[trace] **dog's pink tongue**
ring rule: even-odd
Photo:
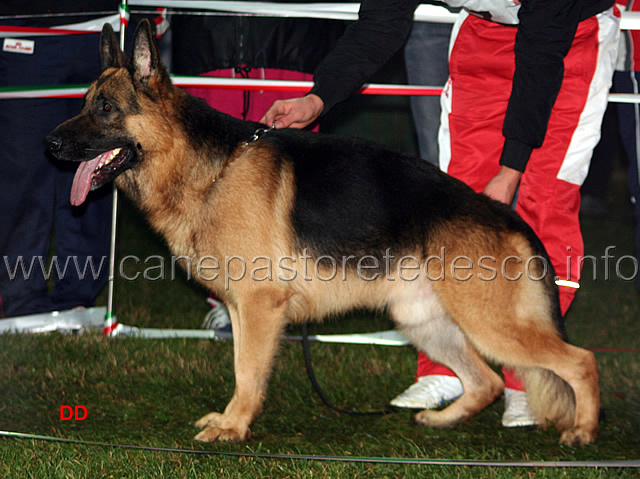
[[[86,162],[82,162],[78,168],[74,177],[70,199],[72,205],[77,206],[81,205],[85,200],[91,188],[91,179],[93,171],[96,169],[102,155],[100,155],[92,160]]]

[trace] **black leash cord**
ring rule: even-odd
[[[373,411],[362,412],[356,411],[347,411],[336,406],[327,399],[318,382],[313,369],[310,351],[307,326],[305,322],[302,325],[302,345],[307,373],[311,383],[315,391],[323,403],[329,408],[339,413],[353,417],[372,416],[382,416],[391,413],[391,410]]]

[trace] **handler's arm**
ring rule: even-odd
[[[583,1],[578,0],[522,0],[519,12],[519,23],[515,46],[515,60],[516,66],[511,94],[503,126],[505,141],[500,164],[520,172],[524,171],[533,149],[541,146],[545,137],[550,116],[563,80],[564,72],[564,59],[572,44],[582,12]]]
[[[270,125],[275,123],[276,127],[302,127],[309,124],[325,112],[354,93],[381,67],[402,47],[410,31],[413,20],[413,13],[420,0],[363,0],[359,13],[359,20],[349,26],[335,48],[320,64],[314,73],[314,86],[306,97],[283,101],[276,101],[260,122]]]

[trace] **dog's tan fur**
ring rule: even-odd
[[[416,238],[414,246],[401,252],[425,260],[431,256],[427,273],[433,282],[422,274],[414,281],[401,280],[396,271],[401,253],[396,250],[390,274],[369,282],[356,275],[353,268],[338,268],[336,279],[325,281],[332,268],[319,268],[318,279],[302,253],[291,218],[297,187],[295,170],[271,144],[239,142],[231,154],[218,156],[192,142],[176,113],[176,106],[184,102],[187,94],[170,85],[160,64],[147,25],[137,32],[131,69],[126,69],[112,33],[104,32],[103,62],[110,65],[88,92],[86,104],[105,91],[126,103],[135,95],[138,110],[126,114],[123,129],[144,150],[144,161],[116,178],[117,185],[140,206],[155,229],[165,237],[173,254],[190,257],[193,268],[202,256],[252,258],[296,258],[289,265],[296,280],[249,277],[228,283],[220,276],[202,283],[223,299],[230,311],[234,338],[235,392],[224,412],[206,414],[195,425],[202,430],[195,438],[200,441],[245,440],[250,436],[250,425],[261,410],[280,337],[286,324],[322,319],[325,315],[358,307],[389,310],[399,329],[420,349],[455,372],[462,381],[465,394],[441,411],[421,411],[415,421],[433,427],[450,427],[474,415],[501,395],[504,383],[483,358],[513,367],[524,377],[538,421],[553,423],[561,430],[563,443],[582,444],[594,441],[598,428],[599,397],[597,371],[593,353],[564,343],[552,319],[556,299],[549,296],[552,278],[537,281],[526,278],[525,264],[511,261],[505,272],[510,279],[522,273],[520,281],[510,281],[499,272],[493,280],[484,280],[490,273],[479,266],[488,254],[500,262],[511,256],[526,259],[536,255],[529,240],[519,232],[495,230],[463,215],[441,223],[428,238]],[[229,273],[239,278],[242,270],[232,261]],[[73,119],[58,128],[62,131],[79,127]],[[452,263],[456,256],[466,256],[471,262]],[[453,277],[453,266],[460,277],[473,276],[466,280]],[[437,259],[446,246],[446,260]]]

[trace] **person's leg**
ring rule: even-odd
[[[640,169],[638,164],[640,147],[640,106],[636,103],[630,104],[616,104],[619,123],[621,140],[629,162],[628,177],[628,184],[631,197],[634,205],[636,221],[636,257],[640,257]],[[614,88],[616,92],[625,93],[640,93],[640,72],[616,72],[614,76]],[[640,275],[636,284],[640,291]]]
[[[55,164],[46,154],[43,139],[51,129],[77,112],[81,104],[80,100],[49,99],[0,101],[0,119],[5,133],[1,138],[3,156],[0,167],[7,197],[0,230],[0,247],[8,260],[0,270],[0,289],[5,315],[21,315],[92,303],[107,277],[106,267],[97,281],[90,276],[82,281],[76,273],[75,257],[81,269],[86,265],[86,256],[94,256],[97,260],[108,253],[110,218],[110,200],[105,198],[97,209],[89,203],[83,210],[72,210],[68,200],[74,165]],[[36,37],[33,55],[18,55],[5,52],[0,53],[0,82],[4,85],[50,85],[66,83],[84,83],[94,80],[99,72],[98,46],[99,34],[77,36]],[[47,260],[54,216],[56,221],[55,254],[61,273],[67,263],[67,270],[59,276],[54,263],[50,278],[56,283],[52,294],[48,294],[47,279],[40,266],[40,260],[48,273],[51,267]],[[13,276],[7,265],[14,269],[17,258],[22,258],[28,268],[33,260],[34,267],[30,274]]]
[[[510,78],[513,74],[508,58],[495,66],[496,71],[504,72],[496,79],[487,75],[476,75],[477,71],[493,61],[493,43],[488,51],[476,43],[481,40],[474,16],[470,22],[463,12],[453,30],[450,64],[450,77],[441,98],[442,112],[439,135],[439,153],[441,169],[466,183],[478,192],[482,191],[488,182],[498,170],[498,161],[504,139],[501,130],[510,88]],[[421,351],[418,356],[417,381],[390,403],[402,407],[436,407],[444,401],[455,399],[462,391],[462,385],[451,370],[434,362]],[[508,42],[515,38],[515,29],[504,29],[509,33],[513,32],[513,38],[508,38],[506,48],[499,49],[503,54],[509,50]],[[478,92],[495,92],[496,96],[481,95],[478,99]],[[460,92],[456,89],[459,84],[467,86]],[[488,27],[498,26],[484,21]],[[506,91],[502,83],[508,84]],[[465,142],[460,138],[469,138]]]
[[[508,29],[489,22],[481,21],[475,17],[461,14],[461,18],[454,28],[450,64],[450,77],[441,98],[442,110],[441,126],[439,135],[440,147],[440,166],[445,172],[469,185],[477,192],[481,192],[499,169],[498,163],[504,138],[502,134],[502,125],[510,90],[510,82],[513,75],[513,43],[515,39],[515,29]],[[437,370],[439,374],[454,374],[435,367],[424,355],[418,362],[418,377]],[[491,64],[493,75],[477,75],[487,64]],[[493,43],[495,33],[503,38],[501,47],[496,49]],[[485,41],[488,45],[478,45]],[[489,33],[483,33],[486,28]]]
[[[599,140],[602,120],[607,106],[607,95],[610,88],[617,47],[617,22],[607,13],[588,19],[580,24],[570,51],[565,60],[565,73],[562,87],[554,105],[543,145],[534,151],[521,181],[515,210],[531,226],[545,246],[558,280],[560,310],[564,317],[572,302],[579,284],[584,248],[579,220],[580,200],[580,187],[588,173],[591,155]],[[504,370],[506,387],[512,390],[523,390],[522,386],[510,370]],[[508,407],[503,418],[503,423],[518,423],[518,418],[510,417]]]
[[[448,47],[451,35],[452,25],[426,22],[415,22],[405,46],[404,54],[408,81],[410,85],[442,86],[446,83],[448,76]],[[410,104],[421,158],[434,164],[438,164],[438,130],[440,122],[440,100],[438,96],[410,96]]]
[[[585,216],[598,217],[604,216],[607,212],[606,199],[610,178],[616,159],[622,152],[622,146],[620,138],[616,104],[610,102],[603,118],[601,140],[595,148],[590,164],[589,172],[581,188],[581,201],[580,214]]]
[[[0,123],[2,130],[0,137],[0,179],[3,197],[0,219],[0,250],[3,256],[0,266],[0,294],[3,316],[15,316],[46,311],[51,309],[45,272],[54,211],[55,170],[46,157],[42,140],[52,126],[43,121],[56,111],[58,103],[52,99],[0,100]],[[7,51],[0,52],[0,86],[24,86],[56,83],[54,59],[46,47],[47,41],[36,39],[34,52],[30,54],[20,54]],[[21,21],[13,21],[14,25],[23,25]]]
[[[448,49],[452,28],[450,24],[439,24],[424,22],[415,22],[406,44],[404,52],[408,82],[413,85],[438,86],[444,85],[448,77]],[[420,408],[431,408],[439,406],[445,402],[454,399],[462,394],[462,384],[451,370],[430,360],[424,353],[419,352],[416,382],[405,391],[392,400],[391,404],[397,407]],[[434,164],[438,164],[438,133],[441,109],[439,96],[413,96],[409,99],[421,158]]]
[[[451,76],[443,96],[443,115],[441,139],[445,144],[441,151],[441,166],[446,172],[469,185],[477,192],[482,192],[499,169],[499,160],[504,141],[502,127],[511,89],[514,67],[514,55],[515,31],[471,16],[458,30],[451,54]],[[507,422],[507,426],[532,424],[534,420],[530,414],[523,414],[521,395],[513,395],[512,391],[524,391],[523,386],[510,370],[503,369],[508,406],[518,405],[517,420]],[[492,66],[489,74],[477,75],[477,71],[483,71],[487,64]]]
[[[50,159],[54,165],[56,174],[55,209],[55,254],[60,265],[67,266],[64,276],[55,276],[55,286],[50,296],[53,309],[62,310],[78,306],[92,306],[107,280],[108,272],[112,201],[112,188],[108,187],[90,193],[87,201],[81,207],[75,207],[70,204],[70,190],[77,165]],[[56,57],[59,82],[86,83],[95,80],[100,72],[99,58],[96,53],[99,49],[99,34],[82,35],[73,35],[57,38],[47,46]],[[79,99],[59,100],[57,111],[46,118],[51,128],[80,112],[82,103]]]
[[[615,57],[616,35],[615,22],[609,14],[582,24],[567,62],[566,80],[563,86],[567,100],[557,101],[548,139],[538,153],[540,159],[532,163],[542,163],[542,168],[530,166],[519,195],[518,210],[545,242],[559,277],[565,281],[560,288],[560,302],[563,315],[569,307],[575,292],[570,277],[579,278],[580,263],[577,259],[582,253],[582,243],[577,216],[579,205],[579,185],[584,179],[591,153],[597,142]],[[467,183],[477,191],[481,191],[497,171],[503,140],[501,131],[513,75],[513,50],[515,32],[475,18],[469,22],[463,16],[454,29],[455,41],[451,54],[450,77],[442,96],[443,113],[440,134],[440,165],[443,170]],[[544,225],[536,222],[541,212],[535,205],[536,191],[529,184],[540,184],[538,170],[559,188],[563,209],[555,215],[547,210],[542,214]],[[507,369],[505,381],[509,390],[522,390],[522,385]],[[524,401],[507,401],[506,417],[510,411],[510,406],[517,405],[526,417],[526,396],[519,395]],[[476,75],[487,64],[492,65],[492,75]],[[593,69],[591,76],[584,74],[585,63]],[[423,372],[431,368],[427,361],[421,360]],[[479,52],[492,52],[492,59],[484,58]],[[504,425],[525,425],[518,419],[510,424],[506,420]],[[563,234],[572,244],[562,246]],[[492,43],[497,40],[494,45],[478,45],[483,40]],[[553,220],[547,222],[547,216],[553,216]],[[486,92],[492,92],[491,98],[487,97]],[[560,236],[554,232],[562,230]]]
[[[516,210],[532,228],[544,244],[558,279],[561,309],[563,314],[568,310],[579,285],[584,249],[578,215],[580,204],[580,187],[587,175],[592,152],[599,141],[602,119],[607,106],[608,93],[611,85],[617,49],[618,34],[617,23],[608,12],[581,22],[571,49],[565,60],[565,73],[562,87],[558,95],[550,118],[544,143],[541,148],[534,150],[521,181]]]
[[[41,124],[41,118],[55,109],[55,100],[2,100],[0,104],[0,123],[4,132],[0,137],[0,180],[3,194],[2,209],[0,216],[0,248],[3,258],[0,268],[0,297],[2,301],[2,315],[8,317],[35,313],[51,310],[51,305],[48,296],[48,286],[41,265],[46,268],[53,216],[53,199],[55,184],[54,167],[44,158],[44,147],[41,140],[49,130]],[[0,79],[6,86],[8,72],[14,70],[6,68],[5,57],[8,53],[0,52]]]

